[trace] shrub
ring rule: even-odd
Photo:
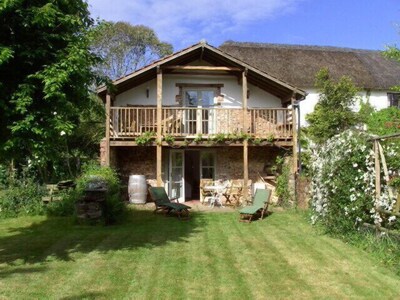
[[[46,211],[47,215],[52,216],[71,216],[75,214],[75,204],[77,200],[79,198],[78,194],[76,190],[72,190],[74,191],[60,191],[59,196],[63,199],[60,201],[54,201],[46,205]]]
[[[367,221],[372,221],[369,212],[373,207],[374,203],[374,168],[372,147],[371,142],[368,142],[366,135],[350,131],[346,131],[329,140],[315,151],[312,161],[312,204],[313,214],[312,218],[313,222],[319,221],[323,223],[328,230],[335,233],[342,233],[353,230],[361,223]]]
[[[343,234],[359,228],[365,222],[378,224],[384,226],[395,227],[396,217],[387,218],[376,211],[376,207],[391,211],[396,200],[390,197],[389,184],[382,179],[381,194],[377,200],[375,194],[375,181],[374,152],[372,148],[372,142],[367,134],[350,131],[346,131],[329,140],[322,146],[315,150],[312,159],[312,207],[313,211],[312,222],[320,221],[330,232]],[[390,175],[398,172],[400,150],[390,144],[384,145]]]
[[[279,173],[277,177],[276,184],[276,190],[275,190],[278,197],[278,205],[285,207],[289,207],[292,199],[289,186],[290,168],[289,164],[285,161],[285,157],[278,156],[276,159],[276,166]]]
[[[13,185],[8,186],[7,188],[0,192],[0,217],[16,217],[20,215],[36,215],[44,213],[44,208],[42,198],[45,194],[45,189],[42,187],[31,178],[28,178],[24,180],[16,180]]]

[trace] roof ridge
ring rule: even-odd
[[[307,50],[328,51],[352,52],[381,52],[384,50],[361,49],[344,47],[330,46],[309,45],[291,44],[269,43],[245,42],[238,42],[229,40],[220,45],[220,47],[227,46],[245,47],[250,48],[254,47],[263,48],[278,48],[283,49],[281,48],[298,49]]]

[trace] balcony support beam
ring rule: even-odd
[[[296,174],[298,170],[298,138],[297,125],[296,110],[295,106],[296,102],[295,96],[294,94],[291,100],[291,104],[292,124],[292,134],[293,148],[292,153],[293,151],[293,157],[292,174]]]
[[[106,99],[106,125],[105,123],[106,130],[106,134],[105,139],[106,137],[105,154],[105,166],[110,166],[110,133],[111,111],[111,95],[108,93],[107,92]]]
[[[163,183],[162,180],[162,130],[161,126],[162,114],[162,79],[163,81],[162,72],[161,70],[158,66],[157,71],[157,122],[156,151],[156,173],[157,187],[161,187]]]
[[[246,70],[242,72],[242,92],[243,114],[243,123],[244,133],[248,134],[248,123],[247,119],[248,114],[247,91],[248,87],[247,86],[247,68]],[[248,195],[248,182],[249,178],[248,173],[248,143],[247,139],[243,141],[243,174],[244,184],[243,189],[244,201],[249,200],[247,199]]]

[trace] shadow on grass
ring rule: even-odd
[[[28,274],[33,273],[42,272],[47,270],[47,268],[41,267],[16,267],[16,268],[5,270],[3,269],[5,268],[0,268],[0,279],[16,274]]]
[[[91,292],[89,293],[85,293],[73,296],[71,296],[60,298],[62,300],[72,300],[89,299],[96,299],[100,297],[104,297],[104,294],[97,292]]]
[[[187,221],[181,221],[174,217],[166,217],[159,214],[154,215],[152,211],[131,209],[126,221],[122,224],[106,227],[100,226],[76,225],[71,218],[49,218],[37,223],[34,223],[27,227],[9,228],[7,236],[0,236],[0,263],[15,265],[16,269],[12,272],[19,272],[17,266],[45,262],[49,260],[55,260],[69,261],[73,259],[75,253],[89,253],[93,251],[104,253],[117,250],[131,250],[142,247],[149,248],[161,246],[169,242],[180,242],[185,243],[190,236],[200,231],[207,221],[202,213],[191,213],[191,219]],[[33,272],[42,270],[30,270],[21,268],[20,272]],[[8,274],[2,274],[0,268],[0,277]]]

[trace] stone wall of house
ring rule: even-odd
[[[238,146],[239,147],[225,147],[217,150],[217,173],[216,175],[217,179],[222,179],[226,178],[231,179],[236,179],[243,178],[243,148]],[[254,182],[259,181],[259,175],[264,177],[268,175],[268,166],[273,165],[277,156],[283,154],[279,148],[273,147],[249,147],[248,150],[249,178]]]
[[[127,184],[129,179],[129,175],[145,175],[147,180],[156,180],[156,147],[115,147],[117,157],[115,166],[121,176],[122,183]]]
[[[148,180],[156,180],[156,147],[110,147],[113,149],[112,153],[115,158],[113,164],[121,175],[123,181],[128,181],[129,175],[134,174],[138,174],[145,175]],[[240,146],[233,146],[229,147],[220,147],[215,149],[216,153],[216,179],[222,179],[226,178],[231,179],[238,179],[243,178],[243,148]],[[268,175],[268,167],[274,164],[276,157],[283,154],[279,148],[275,147],[264,147],[252,146],[248,148],[249,168],[249,178],[254,182],[258,180],[260,175],[264,177]]]

